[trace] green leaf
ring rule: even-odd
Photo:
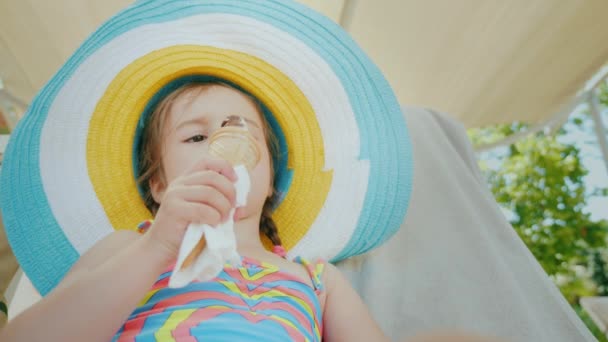
[[[557,136],[547,135],[541,132],[525,138],[508,147],[504,152],[496,157],[496,153],[480,155],[480,166],[497,201],[507,214],[515,230],[548,274],[554,279],[562,279],[558,286],[568,301],[574,305],[581,296],[596,294],[605,290],[608,296],[608,278],[600,275],[608,271],[608,266],[604,267],[594,253],[598,250],[605,254],[608,228],[608,223],[604,221],[595,222],[590,219],[590,215],[584,212],[590,194],[608,196],[608,189],[597,189],[591,193],[585,188],[584,177],[589,173],[581,161],[580,149],[575,145],[562,142]],[[501,125],[468,131],[471,141],[487,141],[491,139],[503,138],[527,129],[526,125],[519,123],[508,125]],[[583,125],[591,119],[583,114],[571,119],[574,125],[562,127],[563,134],[567,134],[567,127],[575,127]]]

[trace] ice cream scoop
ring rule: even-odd
[[[260,151],[257,144],[248,129],[247,123],[242,117],[233,115],[228,117],[222,124],[220,128],[209,138],[209,153],[213,156],[227,160],[235,167],[241,165],[245,166],[249,172],[256,166],[260,158]],[[199,257],[206,245],[204,234],[199,241],[185,259],[182,265],[181,269],[187,268]],[[231,211],[231,218],[233,213]]]

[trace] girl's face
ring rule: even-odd
[[[165,181],[152,179],[151,189],[155,200],[159,202],[168,184],[203,158],[210,158],[208,138],[219,128],[224,120],[230,115],[238,115],[247,121],[248,128],[258,145],[260,152],[260,160],[254,169],[250,171],[251,187],[246,207],[242,208],[238,220],[255,215],[259,217],[266,199],[272,192],[270,164],[270,154],[265,138],[264,124],[255,104],[245,95],[234,89],[223,86],[213,85],[202,89],[196,88],[186,92],[175,99],[161,132],[161,142],[162,165]]]

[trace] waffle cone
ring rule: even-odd
[[[256,166],[260,158],[260,152],[254,138],[245,129],[237,127],[223,127],[211,136],[209,150],[212,155],[229,161],[233,166],[244,165],[250,171]]]

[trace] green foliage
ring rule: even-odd
[[[584,178],[589,172],[581,162],[581,152],[575,143],[568,142],[561,138],[568,134],[568,129],[590,130],[590,117],[586,114],[570,118],[569,123],[554,133],[540,132],[522,139],[508,147],[480,156],[480,166],[497,201],[504,209],[511,224],[542,266],[600,341],[607,341],[588,316],[578,306],[578,299],[583,296],[608,295],[608,251],[606,244],[608,233],[608,220],[594,221],[585,210],[589,196],[608,196],[608,189],[586,189]],[[519,123],[469,130],[469,135],[474,145],[491,143],[527,129],[527,125]],[[604,82],[600,87],[600,102],[608,107],[608,83]]]
[[[590,252],[592,259],[590,264],[591,272],[592,272],[591,279],[595,282],[597,289],[597,295],[602,296],[608,296],[608,267],[607,262],[606,249],[598,249]]]
[[[584,177],[588,172],[580,160],[580,150],[574,145],[560,142],[557,135],[548,135],[541,132],[523,139],[510,146],[503,155],[495,158],[500,163],[498,167],[491,168],[485,163],[482,167],[497,201],[507,210],[512,225],[548,274],[553,276],[561,287],[575,291],[574,295],[567,295],[567,299],[574,300],[580,295],[588,294],[588,285],[577,280],[581,271],[577,266],[586,267],[590,262],[590,250],[604,246],[608,223],[603,221],[594,222],[585,211],[587,193],[584,182]],[[473,141],[484,140],[488,137],[507,136],[525,128],[524,124],[515,124],[488,128],[471,132]]]

